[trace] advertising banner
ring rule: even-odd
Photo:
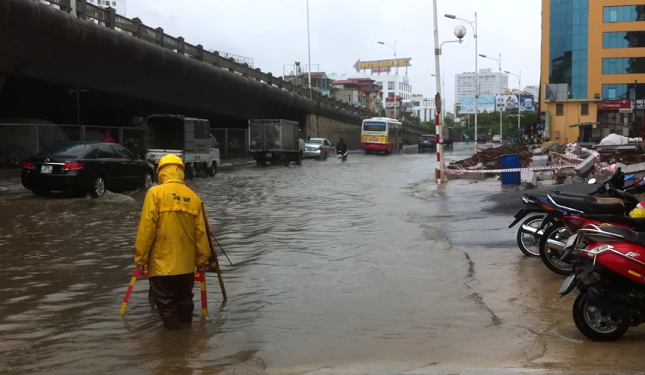
[[[521,111],[524,112],[532,112],[536,111],[536,107],[535,100],[533,95],[521,95],[520,99],[521,105]]]
[[[478,102],[478,113],[489,112],[495,112],[495,96],[480,96]],[[461,109],[458,114],[475,114],[475,97],[461,97]]]
[[[517,95],[496,95],[496,111],[503,112],[517,113],[519,108],[519,101]]]

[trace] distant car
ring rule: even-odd
[[[488,138],[486,134],[479,134],[477,138],[477,142],[480,143],[486,143],[488,140]]]
[[[492,138],[492,143],[501,143],[502,139],[500,135],[494,135]]]
[[[418,140],[418,152],[421,153],[425,151],[426,149],[430,149],[436,151],[436,135],[432,134],[422,134]]]
[[[331,143],[328,139],[324,138],[311,138],[305,141],[305,157],[313,157],[323,161],[327,159],[329,155],[335,155],[336,151],[335,144]]]
[[[122,146],[114,143],[90,142],[61,142],[53,147],[23,161],[21,178],[23,186],[37,195],[45,194],[51,191],[69,191],[81,194],[89,193],[95,198],[103,195],[106,190],[133,190],[140,188],[147,190],[154,182],[155,170],[153,165],[132,153]]]

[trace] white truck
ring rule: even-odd
[[[304,157],[305,144],[299,126],[298,122],[282,119],[254,119],[249,121],[249,151],[253,156],[256,161],[256,166],[265,166],[268,160],[273,164],[278,164],[281,160],[286,167],[293,161],[300,166]]]
[[[179,157],[184,161],[186,179],[193,179],[199,171],[204,171],[207,176],[215,176],[217,172],[217,167],[220,163],[220,153],[218,145],[215,139],[210,133],[210,124],[208,120],[187,117],[179,115],[163,115],[155,114],[147,118],[145,124],[145,135],[146,159],[156,167],[162,157],[168,154],[173,154]]]

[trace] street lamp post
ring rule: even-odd
[[[434,35],[435,59],[435,73],[437,94],[435,98],[435,106],[439,106],[440,112],[444,109],[442,108],[441,85],[440,57],[443,44],[456,42],[461,43],[466,33],[466,29],[462,26],[458,26],[454,29],[454,33],[458,40],[448,41],[439,44],[437,10],[437,0],[433,0]],[[436,172],[437,183],[440,184],[446,181],[444,173],[445,169],[445,165],[443,151],[443,138],[442,129],[443,125],[442,120],[438,113],[435,118],[437,143],[437,160],[439,163],[439,167]]]
[[[312,100],[312,94],[311,75],[311,63],[310,42],[310,37],[309,16],[309,1],[307,0],[307,20],[308,42],[308,83],[310,96],[310,100]]]
[[[398,80],[398,62],[396,65],[395,74],[394,97],[395,115],[395,119],[398,119],[398,107],[397,109],[398,104],[397,100]],[[378,44],[380,44],[391,47],[393,49],[395,64],[396,62],[396,41],[394,41],[394,45],[390,45],[385,43],[381,41],[378,41]]]
[[[502,93],[502,67],[501,52],[499,55],[499,59],[492,58],[482,54],[478,55],[481,57],[490,59],[495,61],[498,63],[499,71],[500,94],[501,95]],[[503,139],[502,118],[502,113],[500,110],[500,144],[502,143],[504,138]]]
[[[508,71],[504,71],[504,73],[512,75],[518,78],[519,93],[518,96],[518,140],[519,142],[520,131],[521,123],[520,125],[521,111],[521,96],[522,92],[521,81],[521,72],[520,70],[519,75],[517,75]]]
[[[445,17],[452,19],[459,20],[470,24],[473,29],[475,41],[475,128],[474,141],[475,153],[479,152],[478,151],[478,109],[479,87],[479,83],[478,76],[479,78],[478,65],[478,47],[477,24],[477,12],[475,12],[475,21],[471,22],[464,19],[458,18],[454,15],[449,14],[445,14]]]

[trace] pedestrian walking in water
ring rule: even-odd
[[[160,161],[157,171],[160,185],[152,187],[147,193],[143,207],[136,242],[136,251],[135,262],[140,272],[148,275],[153,299],[165,327],[169,329],[176,329],[180,327],[180,322],[191,323],[194,309],[193,297],[194,271],[196,265],[199,271],[203,271],[209,260],[210,250],[202,208],[201,198],[184,184],[184,164],[178,156],[166,155]]]

